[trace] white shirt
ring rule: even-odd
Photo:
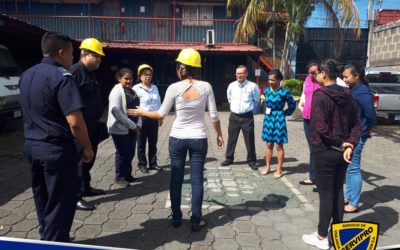
[[[149,90],[143,83],[139,83],[134,86],[133,85],[133,89],[136,93],[140,99],[140,107],[141,107],[149,111],[154,111],[159,109],[161,105],[161,101],[158,89],[156,85],[151,84],[151,88]]]
[[[230,109],[232,113],[238,114],[242,114],[250,112],[254,114],[260,100],[260,91],[258,85],[250,81],[246,80],[241,84],[237,81],[232,82],[228,87],[227,92],[227,97],[230,104]]]
[[[206,138],[206,129],[204,117],[206,107],[207,107],[211,121],[215,122],[219,121],[215,100],[212,88],[208,82],[198,81],[192,84],[184,81],[182,81],[170,85],[167,90],[163,102],[159,111],[159,114],[163,117],[168,114],[173,104],[175,104],[176,114],[176,118],[173,123],[170,134],[170,136],[180,139],[197,139]],[[200,94],[199,98],[192,100],[186,100],[182,96],[186,90],[191,87],[195,88]]]

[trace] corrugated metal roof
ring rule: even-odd
[[[204,53],[209,54],[232,54],[234,55],[239,54],[243,54],[260,55],[263,51],[259,48],[253,45],[243,44],[228,44],[216,45],[212,47],[208,47],[202,44],[192,44],[160,43],[146,43],[124,42],[103,42],[103,47],[110,49],[126,49],[139,51],[158,52],[177,52],[184,48],[192,48]]]

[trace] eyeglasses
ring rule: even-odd
[[[314,72],[313,74],[311,74],[314,78],[317,77],[318,74],[322,73],[322,71],[318,71]]]
[[[142,76],[149,77],[153,76],[152,75],[152,74],[147,73],[149,74],[142,74]]]

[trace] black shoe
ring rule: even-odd
[[[249,162],[248,165],[252,170],[258,170],[258,166],[259,167],[257,163],[255,162]]]
[[[149,173],[149,170],[144,166],[140,166],[138,167],[141,172],[144,173]]]
[[[163,168],[160,167],[156,164],[151,166],[148,168],[151,170],[163,171]]]
[[[119,186],[123,188],[129,187],[130,185],[128,181],[124,179],[120,179],[122,180],[115,180],[115,183]]]
[[[130,177],[126,178],[126,181],[130,183],[136,182],[136,179],[132,176],[128,176]]]
[[[172,223],[173,227],[177,228],[181,226],[182,222],[182,220],[172,220]]]
[[[228,166],[232,164],[234,162],[232,161],[227,159],[221,163],[221,166]]]
[[[313,188],[312,191],[313,192],[318,192],[317,188]]]
[[[88,202],[82,199],[80,199],[79,201],[78,199],[77,205],[77,209],[82,210],[91,211],[96,209],[97,208],[93,205],[92,205]]]
[[[105,194],[105,190],[93,188],[91,187],[90,187],[86,189],[82,192],[82,196],[86,197],[91,196],[96,196]]]
[[[191,227],[191,231],[193,232],[197,232],[201,230],[203,228],[207,226],[207,222],[206,221],[202,219],[200,222],[201,223],[196,224],[192,224]]]

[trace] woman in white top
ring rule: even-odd
[[[210,117],[214,128],[217,134],[217,144],[219,148],[223,148],[224,143],[220,126],[219,118],[217,113],[214,95],[211,85],[207,82],[194,79],[194,77],[201,67],[201,58],[199,53],[195,49],[188,48],[182,50],[177,59],[177,74],[181,81],[170,85],[167,90],[161,108],[157,111],[150,112],[140,108],[133,110],[128,110],[128,114],[136,116],[144,116],[155,119],[162,119],[170,110],[173,104],[175,105],[176,113],[176,118],[172,126],[169,139],[169,154],[171,162],[171,174],[170,191],[172,214],[172,223],[174,227],[178,227],[182,224],[181,199],[182,186],[184,175],[184,166],[187,153],[189,153],[190,165],[190,175],[192,191],[192,206],[191,227],[192,231],[198,231],[206,225],[206,221],[201,218],[202,214],[201,210],[204,190],[203,189],[203,174],[205,161],[208,147],[205,122],[204,117],[206,107],[208,108]]]

